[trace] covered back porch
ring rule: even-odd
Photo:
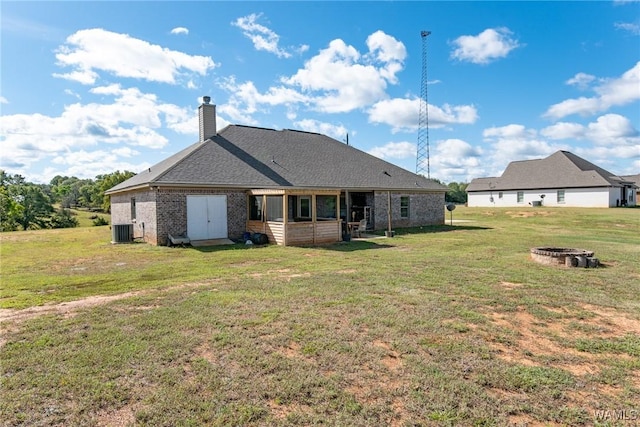
[[[301,245],[334,243],[342,240],[343,222],[340,216],[340,190],[329,190],[279,189],[257,189],[248,191],[248,211],[247,231],[254,233],[262,233],[268,236],[270,242],[282,245]]]

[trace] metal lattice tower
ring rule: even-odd
[[[425,175],[425,170],[427,178],[430,178],[430,164],[429,141],[428,99],[427,94],[427,37],[432,33],[429,31],[421,31],[422,47],[422,68],[421,87],[419,113],[418,136],[416,164],[416,173]]]

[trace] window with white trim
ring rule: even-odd
[[[557,203],[562,204],[560,203],[565,203],[565,190],[557,190]]]
[[[298,198],[297,215],[298,217],[303,218],[310,218],[311,216],[311,197],[309,196],[301,196]]]
[[[517,194],[517,203],[523,203],[524,201],[524,192],[522,191],[518,191]]]

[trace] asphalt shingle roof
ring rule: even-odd
[[[637,175],[632,175],[622,176],[620,177],[627,181],[633,182],[636,186],[640,187],[640,174],[635,174]]]
[[[467,188],[467,192],[481,191],[518,190],[555,188],[577,188],[619,186],[624,182],[630,182],[572,153],[565,151],[558,151],[545,159],[540,159],[511,162],[500,177],[479,178],[472,180]]]
[[[446,191],[446,187],[435,181],[413,173],[321,134],[291,130],[277,130],[235,125],[229,125],[209,140],[194,144],[109,190],[109,194],[134,188],[154,185],[183,186],[213,186],[237,188],[332,188],[354,190],[363,189],[393,190]]]

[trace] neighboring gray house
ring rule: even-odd
[[[638,203],[638,197],[640,197],[640,174],[635,174],[637,175],[633,175],[621,176],[621,178],[625,180],[633,183],[636,187],[636,196],[635,201],[636,199],[636,206]]]
[[[546,158],[511,162],[500,177],[478,178],[471,181],[467,188],[469,206],[497,207],[501,206],[510,207],[533,205],[579,207],[602,207],[635,206],[637,185],[631,180],[613,174],[572,153],[565,151],[558,151]]]
[[[277,130],[237,125],[229,125],[217,133],[215,107],[206,96],[199,108],[200,141],[107,191],[111,199],[112,225],[133,224],[134,236],[152,244],[166,244],[169,236],[187,234],[191,240],[204,240],[220,238],[241,239],[245,232],[265,233],[271,242],[284,245],[324,243],[340,241],[347,224],[366,219],[368,229],[387,229],[389,217],[393,227],[404,227],[443,224],[446,187],[434,181],[415,174],[321,134],[291,130]]]

